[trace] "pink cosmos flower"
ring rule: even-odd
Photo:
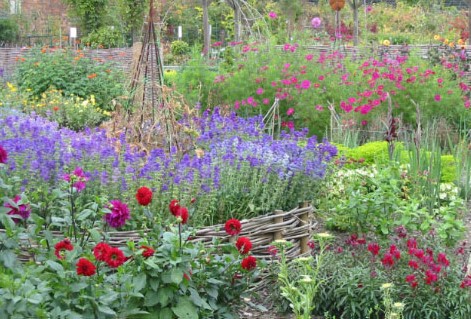
[[[301,88],[304,89],[309,89],[311,85],[311,82],[308,80],[303,80],[301,83]]]
[[[268,15],[271,20],[272,18],[272,20],[277,18],[277,14],[275,12],[271,11],[270,11]]]
[[[366,126],[368,123],[368,121],[364,120],[362,120],[361,123],[362,126]]]
[[[264,91],[263,88],[259,88],[256,90],[256,94],[258,95],[262,95]]]
[[[270,102],[271,101],[267,98],[264,98],[262,101],[262,102],[264,105],[268,105]]]
[[[323,109],[324,109],[322,105],[316,105],[315,107],[317,111],[323,111]]]
[[[435,94],[434,100],[438,102],[441,101],[441,96],[442,95],[438,94],[436,96]]]
[[[307,61],[311,61],[313,59],[313,55],[311,54],[309,54],[305,56],[305,58]]]
[[[254,101],[254,98],[251,96],[250,95],[247,99],[247,104],[252,105],[253,105]]]
[[[290,116],[294,114],[295,112],[294,108],[289,108],[286,113],[289,117]]]

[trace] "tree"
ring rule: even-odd
[[[71,6],[71,10],[72,14],[76,16],[79,20],[80,27],[82,35],[86,35],[93,31],[98,30],[103,24],[104,18],[106,14],[106,7],[108,4],[108,0],[65,0],[65,2]]]
[[[209,5],[211,1],[212,0],[202,0],[203,16],[203,39],[204,37],[203,54],[206,56],[208,56],[211,44],[211,37],[209,27]]]
[[[359,43],[359,24],[358,9],[362,6],[363,2],[360,0],[348,0],[348,4],[349,4],[353,11],[354,29],[354,36],[353,41],[354,39],[354,44],[356,47]]]

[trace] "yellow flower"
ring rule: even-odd
[[[463,41],[464,40],[460,38],[457,42],[458,45],[463,45],[466,43]]]
[[[17,90],[17,89],[12,83],[8,82],[7,83],[7,87],[9,88],[10,92],[16,92]]]
[[[455,46],[454,42],[450,42],[449,45],[450,48],[453,48]]]
[[[93,106],[95,106],[96,102],[95,97],[93,94],[90,96],[90,100]]]
[[[391,283],[384,283],[383,285],[382,283],[381,289],[388,289],[392,287],[394,285]]]
[[[389,46],[390,45],[390,41],[386,39],[386,40],[383,41],[383,45],[385,46]]]
[[[440,35],[434,35],[434,40],[438,41],[442,40],[441,39]]]
[[[329,233],[319,233],[315,235],[318,237],[323,238],[332,238],[333,236]]]
[[[450,42],[449,41],[448,39],[444,39],[443,43],[446,45]]]

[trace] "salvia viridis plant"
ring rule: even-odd
[[[15,175],[14,185],[31,196],[43,197],[46,185],[55,186],[67,169],[73,169],[79,165],[88,175],[88,186],[83,195],[88,198],[104,195],[129,201],[134,195],[134,190],[143,184],[161,195],[150,204],[153,212],[164,209],[169,201],[176,197],[188,204],[193,198],[194,224],[217,223],[231,217],[241,218],[255,215],[279,208],[292,208],[301,200],[314,197],[320,180],[324,178],[328,164],[336,153],[336,148],[326,141],[319,141],[313,136],[308,138],[306,130],[284,132],[279,140],[264,132],[264,124],[261,117],[242,118],[235,115],[224,116],[217,110],[205,112],[197,121],[199,125],[195,151],[180,155],[175,149],[168,153],[161,149],[155,149],[146,154],[134,150],[126,141],[124,134],[119,140],[110,140],[105,131],[94,129],[77,132],[58,127],[57,123],[48,121],[38,116],[27,116],[17,112],[4,110],[0,118],[2,146],[10,153],[7,173]],[[155,215],[151,219],[161,220],[162,216]],[[291,196],[285,196],[288,190]]]

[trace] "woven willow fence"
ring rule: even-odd
[[[306,202],[287,212],[280,210],[276,210],[272,213],[247,220],[241,220],[242,230],[239,236],[249,237],[253,245],[252,254],[259,258],[271,258],[268,248],[274,240],[285,240],[294,244],[290,247],[286,253],[287,258],[293,258],[304,254],[309,253],[308,242],[312,235],[317,223],[313,218],[314,208]],[[193,242],[201,242],[208,246],[213,244],[213,240],[217,238],[220,243],[226,243],[231,241],[232,239],[225,231],[223,223],[203,228],[197,229],[191,237]],[[139,242],[141,238],[146,237],[146,230],[137,230],[135,231],[124,231],[108,232],[103,235],[107,243],[113,246],[122,247],[129,241]],[[25,237],[20,244],[26,248],[18,257],[22,261],[34,261],[33,253],[38,244],[31,242],[29,238]],[[55,231],[51,235],[59,241],[64,238],[63,232]],[[5,229],[0,229],[0,232],[4,233]]]

